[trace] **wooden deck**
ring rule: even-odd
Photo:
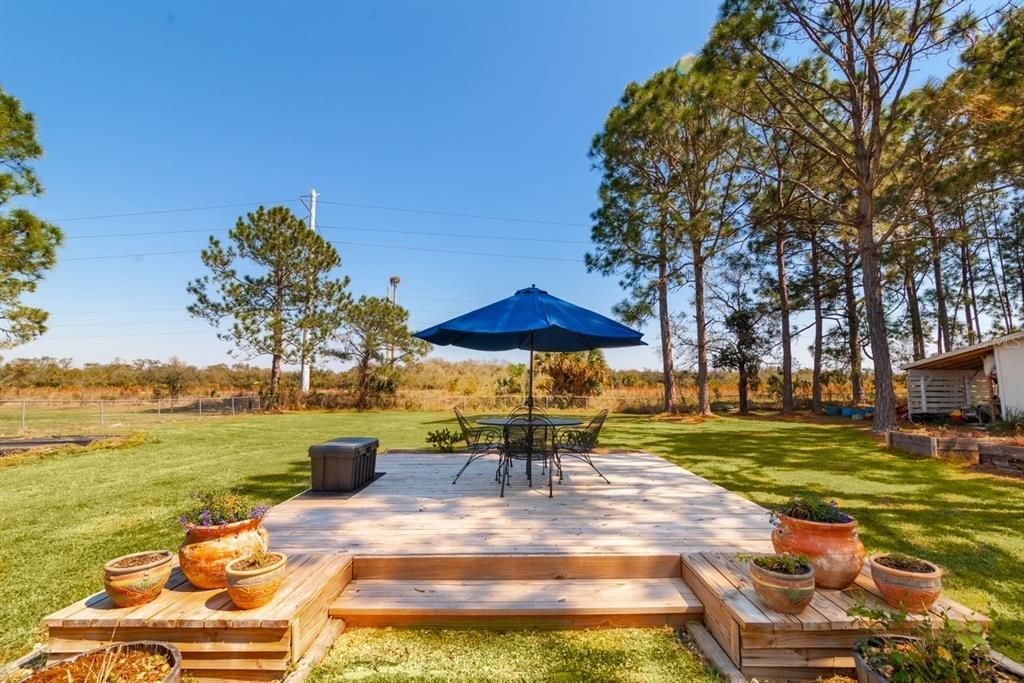
[[[52,655],[66,657],[113,640],[155,639],[173,642],[183,651],[185,672],[200,681],[281,679],[294,666],[307,669],[314,656],[299,661],[305,652],[320,652],[345,623],[354,626],[422,626],[509,628],[686,625],[704,650],[714,655],[731,682],[745,675],[768,679],[810,679],[852,666],[851,649],[861,627],[845,614],[855,598],[851,592],[820,591],[800,618],[764,611],[735,552],[771,552],[769,514],[761,507],[657,456],[644,453],[605,453],[594,459],[612,482],[608,485],[582,462],[567,461],[564,481],[550,499],[538,466],[533,487],[526,486],[524,467],[519,462],[506,496],[499,499],[493,460],[476,462],[454,486],[451,482],[466,456],[398,452],[378,456],[378,473],[385,473],[357,494],[301,494],[275,507],[265,520],[273,549],[290,555],[288,583],[269,606],[248,612],[234,609],[224,591],[200,591],[190,586],[178,571],[156,602],[133,609],[116,610],[102,592],[46,618]],[[958,619],[988,623],[986,618],[945,599],[940,606]],[[857,589],[873,601],[871,579],[861,576]]]
[[[493,459],[475,462],[455,485],[450,482],[466,458],[462,455],[400,453],[379,455],[377,469],[385,474],[354,496],[305,493],[275,507],[265,520],[275,549],[287,552],[345,551],[358,555],[508,555],[550,553],[568,554],[653,555],[720,549],[770,551],[768,514],[762,507],[656,456],[645,453],[618,453],[595,456],[595,460],[612,484],[606,484],[583,462],[566,459],[564,484],[555,484],[554,498],[547,498],[547,480],[535,466],[534,488],[526,486],[524,464],[516,463],[512,484],[499,499]]]

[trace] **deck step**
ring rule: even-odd
[[[627,578],[621,579],[551,580],[353,580],[330,606],[328,613],[352,626],[427,626],[504,628],[638,626],[681,625],[704,614],[702,604],[681,578]]]

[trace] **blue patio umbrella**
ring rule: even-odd
[[[535,351],[550,352],[568,352],[594,349],[645,345],[642,334],[607,317],[550,295],[545,291],[532,286],[518,291],[512,296],[416,333],[416,337],[438,345],[451,345],[483,351],[499,351],[517,349],[530,350],[529,395],[527,405],[533,407],[533,360]]]

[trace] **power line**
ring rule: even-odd
[[[161,311],[180,311],[184,309],[184,306],[176,306],[178,307],[156,308],[126,309],[114,309],[83,311],[52,311],[52,315],[91,315],[115,313],[131,313]]]
[[[179,250],[155,252],[145,252],[122,254],[101,255],[77,257],[66,257],[59,260],[66,262],[69,261],[83,261],[126,258],[139,258],[144,257],[200,253],[194,250]]]
[[[356,208],[420,214],[445,216],[483,220],[569,227],[590,228],[591,224],[556,220],[467,213],[418,208],[402,207],[362,203],[325,200],[320,198],[319,203]],[[169,214],[201,211],[300,202],[299,197],[258,202],[241,202],[237,203],[127,212],[58,218],[53,221],[62,223],[82,221]]]
[[[196,233],[221,233],[228,232],[228,228],[216,228],[214,229],[195,229],[173,230],[166,230],[135,232],[104,233],[98,234],[76,235],[67,235],[67,239],[74,240],[104,238],[130,237],[141,236],[172,235]]]
[[[104,339],[115,338],[138,337],[156,337],[173,336],[196,335],[209,335],[213,330],[198,332],[161,332],[128,334],[100,335],[65,336],[55,337],[43,336],[37,341],[60,340],[89,339]]]
[[[356,246],[426,252],[443,253],[458,255],[483,256],[493,258],[507,258],[575,263],[581,263],[580,259],[511,254],[505,254],[490,252],[481,252],[420,247],[366,243],[346,241],[331,241],[331,244],[340,245]]]
[[[320,199],[320,203],[358,208],[433,215],[447,216],[485,220],[571,227],[591,228],[589,224],[541,219],[533,219],[517,217],[502,217],[486,215],[443,211],[426,209],[397,207],[349,202],[332,201]]]
[[[190,212],[230,208],[249,207],[270,204],[278,204],[301,201],[296,198],[281,200],[276,200],[264,202],[251,202],[193,207],[142,211],[110,214],[53,219],[53,222],[67,222],[143,216]]]
[[[380,228],[349,226],[322,226],[320,228],[332,230],[350,230],[354,231],[426,236],[434,236],[490,240],[551,243],[570,244],[581,244],[590,245],[590,241],[512,236],[484,235],[468,233],[458,233]]]
[[[576,259],[530,255],[469,251],[381,244],[346,241],[330,241],[331,244],[340,245],[439,253],[459,255],[481,256],[500,259],[505,258],[575,263],[581,263],[580,259]],[[200,252],[194,250],[177,250],[154,252],[143,252],[75,257],[64,257],[61,261],[85,261],[130,258],[187,254],[195,254]]]
[[[187,319],[183,320],[160,320],[138,321],[97,322],[91,323],[77,323],[57,324],[47,325],[51,328],[66,327],[100,327],[111,326],[134,325],[165,324],[176,324],[198,322],[206,322],[200,319]]]
[[[487,235],[468,233],[460,233],[412,230],[403,229],[345,225],[334,226],[330,225],[318,225],[321,229],[408,235],[506,241],[590,245],[590,241],[549,238],[538,238],[517,236]],[[228,232],[228,228],[216,228],[214,229],[203,229],[159,230],[150,231],[105,233],[67,236],[71,240],[149,236],[172,235],[203,233],[221,233]]]

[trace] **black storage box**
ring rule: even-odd
[[[347,492],[356,490],[372,480],[375,474],[376,456],[380,440],[370,437],[342,437],[323,443],[314,445],[309,448],[311,471],[311,490],[317,492]]]

